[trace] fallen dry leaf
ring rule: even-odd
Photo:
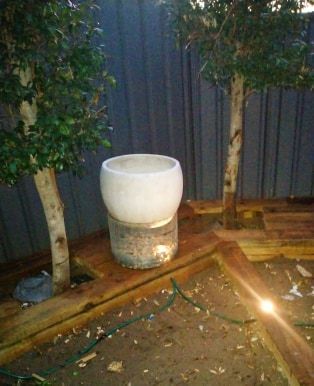
[[[133,304],[136,306],[141,303],[142,299],[143,298],[137,298],[133,300]]]
[[[290,282],[292,282],[292,278],[290,272],[287,270],[285,270],[285,274],[286,274]]]
[[[78,363],[82,362],[86,363],[90,361],[96,357],[97,355],[97,353],[95,352],[91,352],[93,353],[88,354],[83,357],[82,357],[77,361],[75,362]],[[86,367],[84,366],[79,366],[82,367]]]
[[[107,367],[107,371],[115,373],[120,373],[124,370],[123,366],[123,362],[121,361],[112,361]]]
[[[281,295],[282,299],[286,300],[291,301],[295,300],[295,297],[293,295],[287,294],[282,296]]]
[[[182,378],[184,381],[188,381],[189,380],[188,376],[184,373],[182,373],[180,374]]]
[[[312,273],[307,270],[302,266],[298,264],[297,263],[296,268],[298,271],[303,277],[310,278],[312,277]]]
[[[293,284],[292,288],[289,291],[289,293],[299,297],[303,297],[303,296],[299,290],[298,291],[298,286],[297,284]]]

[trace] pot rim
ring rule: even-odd
[[[130,176],[131,175],[136,176],[156,174],[161,174],[168,173],[173,170],[179,167],[180,169],[180,164],[178,160],[172,157],[164,155],[159,154],[141,153],[136,153],[134,154],[127,154],[113,157],[106,159],[108,160],[103,161],[101,168],[111,173],[122,175],[126,175]],[[173,162],[173,166],[170,167],[164,170],[157,171],[139,172],[132,172],[118,170],[110,168],[111,167],[107,164],[115,160],[126,158],[139,158],[144,156],[147,157],[156,158],[160,158],[167,159]]]

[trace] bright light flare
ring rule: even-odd
[[[271,301],[267,299],[263,299],[262,301],[261,299],[260,307],[263,312],[268,313],[272,313],[274,310],[274,305]]]

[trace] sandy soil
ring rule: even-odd
[[[130,386],[153,385],[234,385],[288,385],[275,360],[255,331],[254,323],[241,326],[209,315],[178,297],[172,307],[148,320],[141,320],[119,331],[110,338],[102,339],[91,351],[97,355],[82,368],[76,363],[67,366],[47,377],[46,385],[70,386],[75,385],[121,385]],[[169,292],[164,290],[153,296],[120,308],[97,319],[81,330],[74,329],[71,334],[55,337],[54,341],[36,348],[8,365],[9,370],[22,374],[39,373],[43,370],[62,364],[81,349],[89,345],[101,330],[106,331],[121,322],[138,315],[150,313],[168,300]],[[313,312],[312,279],[303,277],[296,269],[297,261],[280,260],[256,264],[257,269],[284,306],[292,320],[313,320]],[[186,294],[210,310],[233,318],[246,319],[250,317],[228,280],[215,264],[208,270],[197,275],[181,286]],[[34,385],[40,383],[32,381],[19,383],[9,378],[0,378],[0,385],[15,385],[19,384]],[[293,300],[285,300],[280,297],[289,294],[294,282],[302,296],[295,295]],[[303,336],[311,343],[314,339],[313,330],[299,329]],[[300,262],[302,266],[313,273],[314,269],[314,262]]]

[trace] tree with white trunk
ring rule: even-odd
[[[199,50],[202,61],[201,72],[206,79],[224,89],[230,96],[230,128],[227,159],[225,167],[223,190],[223,219],[225,228],[234,228],[236,224],[236,200],[237,180],[243,137],[243,125],[246,101],[253,92],[262,91],[269,87],[313,88],[314,82],[313,68],[308,63],[312,46],[307,40],[307,30],[308,18],[301,13],[306,2],[301,0],[169,0],[170,8],[174,21],[174,28],[180,41],[185,43],[189,47],[194,46]]]
[[[111,145],[105,137],[107,126],[107,115],[104,103],[104,96],[107,85],[114,85],[114,80],[104,68],[105,56],[101,40],[102,32],[95,22],[95,13],[98,9],[93,0],[83,1],[70,0],[26,1],[2,0],[0,4],[0,104],[8,113],[8,127],[0,131],[0,182],[11,186],[24,176],[32,175],[44,209],[50,237],[52,259],[53,287],[54,295],[63,291],[70,286],[69,254],[64,217],[64,210],[57,186],[56,173],[71,170],[77,174],[82,170],[83,160],[82,152],[86,150],[96,151],[98,147]]]

